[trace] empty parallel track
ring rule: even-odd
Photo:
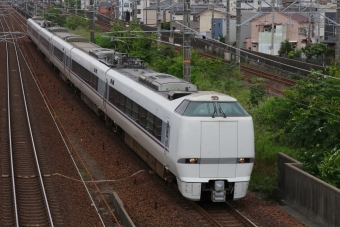
[[[15,38],[19,36],[15,32],[13,22],[8,11],[8,7],[0,6],[1,15],[8,15],[0,19],[1,32],[7,37],[1,41],[1,48],[3,49],[1,59],[6,59],[7,66],[2,73],[2,79],[7,81],[6,94],[7,98],[6,111],[7,114],[2,114],[2,121],[6,126],[1,127],[5,130],[2,135],[6,137],[2,139],[2,177],[1,181],[2,187],[2,213],[4,226],[54,226],[54,221],[47,195],[44,181],[39,161],[40,157],[36,148],[40,146],[35,144],[33,133],[31,125],[26,96],[30,94],[25,83],[24,73],[30,73],[23,57],[19,50],[17,41]],[[60,218],[55,211],[57,222],[55,223],[61,224]]]

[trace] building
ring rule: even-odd
[[[110,6],[108,2],[101,2],[99,5],[98,9],[98,13],[104,15],[108,16],[107,15],[108,11],[108,7]]]
[[[255,18],[250,21],[251,27],[251,36],[246,41],[246,48],[252,50],[262,52],[262,53],[278,55],[278,51],[280,48],[280,43],[287,39],[292,43],[293,47],[299,49],[306,46],[308,34],[308,18],[301,14],[297,13],[285,14],[277,12],[274,12],[274,30],[272,34],[273,13],[271,12],[269,13],[265,13]],[[273,51],[271,46],[272,40],[274,44]]]

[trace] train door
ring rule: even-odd
[[[236,162],[238,155],[237,137],[238,131],[237,126],[238,128],[237,122],[201,122],[201,149],[200,172],[200,177],[236,177]]]

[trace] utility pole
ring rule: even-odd
[[[274,7],[274,0],[272,0],[272,21],[271,36],[271,55],[274,55],[274,30],[275,26],[274,21],[275,16]]]
[[[336,21],[337,25],[336,26],[336,40],[335,57],[335,62],[337,63],[340,59],[340,27],[338,26],[340,23],[340,0],[337,0],[337,6]]]
[[[115,19],[119,19],[119,0],[116,0],[115,3]]]
[[[173,22],[173,0],[170,0],[171,7],[170,10],[170,41],[169,39],[170,43],[174,43],[174,33],[173,29],[174,30],[172,26]]]
[[[241,45],[240,41],[241,25],[241,0],[236,0],[236,25],[237,23],[236,32],[236,63],[240,64],[240,51]]]
[[[214,39],[215,39],[214,32],[214,4],[212,7],[212,11],[211,26],[211,38]]]
[[[226,44],[229,44],[230,42],[230,13],[229,15],[230,11],[230,0],[227,0],[226,17],[226,35],[225,40]]]
[[[187,27],[183,27],[183,76],[184,80],[190,82],[191,80],[191,59],[190,55],[191,45],[191,32],[189,28],[190,28],[190,15],[191,11],[190,6],[190,0],[184,0],[183,17],[183,24]]]
[[[137,0],[134,0],[134,14],[133,17],[136,24],[137,22]]]
[[[310,44],[311,36],[311,18],[312,20],[311,7],[312,1],[310,0],[309,12],[308,19],[309,17],[308,24],[308,31],[307,46],[311,45]]]
[[[160,42],[161,38],[161,11],[160,0],[157,0],[157,40],[159,40]]]
[[[146,24],[145,22],[146,26],[148,24],[148,20],[147,15],[148,15],[148,11],[146,9],[145,15],[146,13],[145,17],[146,15]],[[146,8],[148,7],[148,1],[145,1],[146,5],[145,9]]]
[[[90,39],[92,40],[90,40],[93,44],[94,42],[94,4],[93,0],[91,0],[90,3],[90,11],[91,9],[90,16]]]
[[[319,14],[318,21],[318,42],[320,42],[320,23],[321,25],[320,21],[321,23],[321,18]],[[317,11],[319,11],[319,2],[318,0],[317,7]]]
[[[121,20],[123,20],[123,7],[124,3],[123,0],[121,0],[121,11],[120,16],[121,14]]]
[[[27,0],[25,2],[25,18],[27,18]]]

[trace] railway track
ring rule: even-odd
[[[99,26],[104,32],[109,32],[113,26],[110,24],[96,20],[95,19],[95,24]]]
[[[19,49],[13,22],[10,17],[2,17],[0,22],[1,30],[7,33],[6,38],[6,42],[2,42],[3,53],[3,57],[7,59],[6,75],[7,85],[6,89],[7,93],[7,115],[3,117],[2,122],[6,121],[7,129],[6,140],[3,140],[2,147],[2,165],[3,223],[7,226],[52,226],[63,223],[57,209],[53,208],[53,213],[50,207],[56,205],[54,197],[47,194],[52,194],[53,188],[43,174],[47,167],[38,151],[40,148],[39,139],[36,141],[34,130],[30,121],[30,114],[29,110],[31,106],[28,100],[30,84],[28,86],[25,76],[29,75],[29,69],[26,64],[24,58]],[[9,12],[5,10],[1,11],[5,13]]]
[[[201,203],[193,203],[193,206],[201,213],[203,217],[209,220],[212,225],[217,227],[232,226],[241,226],[253,227],[257,226],[253,223],[247,218],[242,214],[236,210],[230,205],[227,203],[203,203],[199,202]]]
[[[248,74],[255,75],[256,77],[260,77],[277,82],[286,86],[294,86],[296,82],[293,80],[282,77],[272,74],[259,70],[255,69],[255,68],[242,65],[241,64],[240,69],[241,71]],[[201,56],[215,60],[216,58],[217,57],[213,56],[203,53],[200,53]],[[223,62],[227,63],[229,61],[223,60]]]

